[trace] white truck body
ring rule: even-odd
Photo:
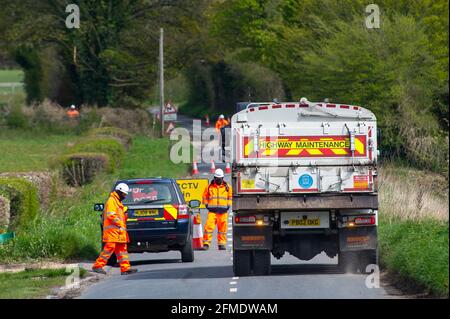
[[[378,146],[376,117],[372,112],[360,106],[328,103],[314,103],[303,99],[299,102],[273,103],[252,103],[231,118],[231,149],[234,223],[233,232],[234,267],[235,273],[243,275],[253,272],[266,275],[270,258],[266,257],[268,252],[279,258],[287,251],[301,259],[310,259],[324,250],[330,257],[340,254],[342,261],[348,252],[354,254],[359,251],[372,254],[376,249],[376,227],[378,222],[377,173]]]
[[[377,134],[376,119],[373,113],[361,107],[326,103],[312,103],[304,105],[296,103],[271,104],[250,106],[232,117],[232,162],[247,169],[238,172],[237,193],[315,193],[338,192],[374,192],[375,167],[377,159]]]

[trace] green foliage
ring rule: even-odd
[[[381,262],[389,269],[407,279],[412,280],[417,284],[422,286],[432,293],[438,296],[448,297],[449,288],[448,245],[449,228],[448,223],[431,220],[423,220],[419,222],[413,221],[395,221],[388,223],[381,222],[379,228],[379,237],[381,258]]]
[[[189,93],[186,103],[182,105],[181,110],[187,114],[199,116],[224,113],[233,114],[235,111],[236,102],[241,101],[270,101],[276,98],[283,101],[285,97],[284,88],[281,79],[271,70],[263,66],[250,62],[242,62],[234,61],[234,57],[230,57],[229,61],[222,61],[206,64],[193,64],[191,68],[187,71],[187,76],[189,87]]]
[[[0,273],[0,299],[23,299],[44,298],[51,293],[52,288],[56,286],[63,286],[67,277],[70,274],[64,269],[26,269],[25,271],[14,273]],[[86,273],[83,269],[80,273],[81,277],[85,276]]]
[[[82,28],[76,29],[68,29],[65,24],[67,2],[62,0],[51,1],[47,0],[40,1],[26,0],[12,3],[5,0],[0,0],[0,5],[5,13],[3,24],[8,25],[3,33],[12,49],[25,41],[41,52],[49,49],[48,43],[52,43],[50,59],[60,62],[59,71],[47,61],[48,71],[57,70],[58,74],[55,90],[60,92],[55,96],[67,102],[69,97],[79,98],[78,104],[105,106],[137,107],[148,94],[157,77],[158,38],[160,26],[165,29],[165,49],[166,73],[170,78],[186,61],[185,52],[191,49],[192,43],[185,41],[186,37],[193,37],[198,31],[198,24],[203,10],[199,11],[207,1],[177,0],[168,2],[163,0],[149,2],[145,0],[131,1],[112,1],[108,0],[88,1],[73,1],[80,7]]]
[[[22,111],[20,107],[14,106],[6,116],[6,124],[8,128],[15,129],[25,129],[29,128],[29,123],[28,119]]]
[[[116,169],[120,166],[123,161],[125,154],[125,148],[117,139],[113,138],[87,138],[82,140],[76,144],[72,147],[68,149],[69,153],[81,152],[98,153],[106,153],[109,157],[110,167],[112,170]]]
[[[19,232],[21,231],[34,220],[38,213],[39,205],[39,201],[38,192],[35,186],[30,182],[26,180],[18,178],[6,178],[2,177],[0,180],[0,194],[6,197],[10,200],[10,214],[11,218],[10,223],[10,229]]]
[[[56,156],[62,153],[67,144],[75,138],[75,135],[69,133],[62,135],[51,134],[40,131],[16,129],[2,129],[0,132],[0,149],[9,151],[3,153],[2,157],[0,157],[0,172],[13,172],[42,171],[48,169],[48,161],[51,156]]]
[[[127,150],[131,146],[132,140],[132,135],[125,131],[125,130],[115,127],[103,127],[99,128],[95,128],[88,131],[88,136],[97,137],[112,137],[116,138],[121,141],[121,142]]]
[[[43,99],[42,80],[43,76],[43,72],[40,57],[38,51],[34,48],[26,46],[19,46],[14,53],[16,62],[23,68],[24,72],[24,78],[25,90],[27,94],[27,104],[31,104],[35,102],[41,102]]]

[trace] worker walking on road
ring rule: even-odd
[[[230,123],[230,121],[225,119],[224,115],[222,114],[221,114],[215,125],[215,128],[218,133],[220,137],[221,152],[222,156],[222,161],[225,162],[225,142],[226,144],[225,137],[225,127],[229,125]]]
[[[218,228],[218,250],[226,250],[227,219],[228,215],[228,211],[231,206],[232,200],[232,188],[224,180],[224,173],[222,169],[216,169],[213,180],[206,188],[203,195],[203,203],[209,211],[204,231],[203,244],[204,251],[205,250],[209,249],[212,241],[212,235],[216,225]]]
[[[115,187],[115,191],[111,193],[109,198],[106,203],[103,214],[103,239],[104,245],[103,249],[92,268],[95,273],[107,274],[103,269],[111,255],[115,253],[121,269],[121,274],[124,275],[137,272],[137,269],[131,269],[127,249],[127,244],[129,241],[129,237],[126,228],[127,213],[126,212],[127,208],[122,203],[129,192],[128,184],[120,183]]]

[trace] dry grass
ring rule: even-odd
[[[403,168],[389,164],[385,164],[379,170],[379,183],[380,205],[380,211],[383,215],[383,219],[418,220],[429,218],[442,221],[448,221],[449,213],[449,207],[448,200],[449,196],[448,189],[448,180],[441,175],[417,170],[409,168]]]

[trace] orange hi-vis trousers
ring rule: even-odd
[[[217,223],[218,231],[218,245],[226,245],[227,222],[228,213],[219,213],[209,212],[207,218],[204,231],[203,244],[206,245],[211,246],[212,239],[212,235]]]
[[[103,249],[96,261],[93,268],[103,268],[113,253],[115,253],[122,272],[128,271],[130,269],[130,265],[129,258],[127,250],[127,243],[122,243],[106,242]]]

